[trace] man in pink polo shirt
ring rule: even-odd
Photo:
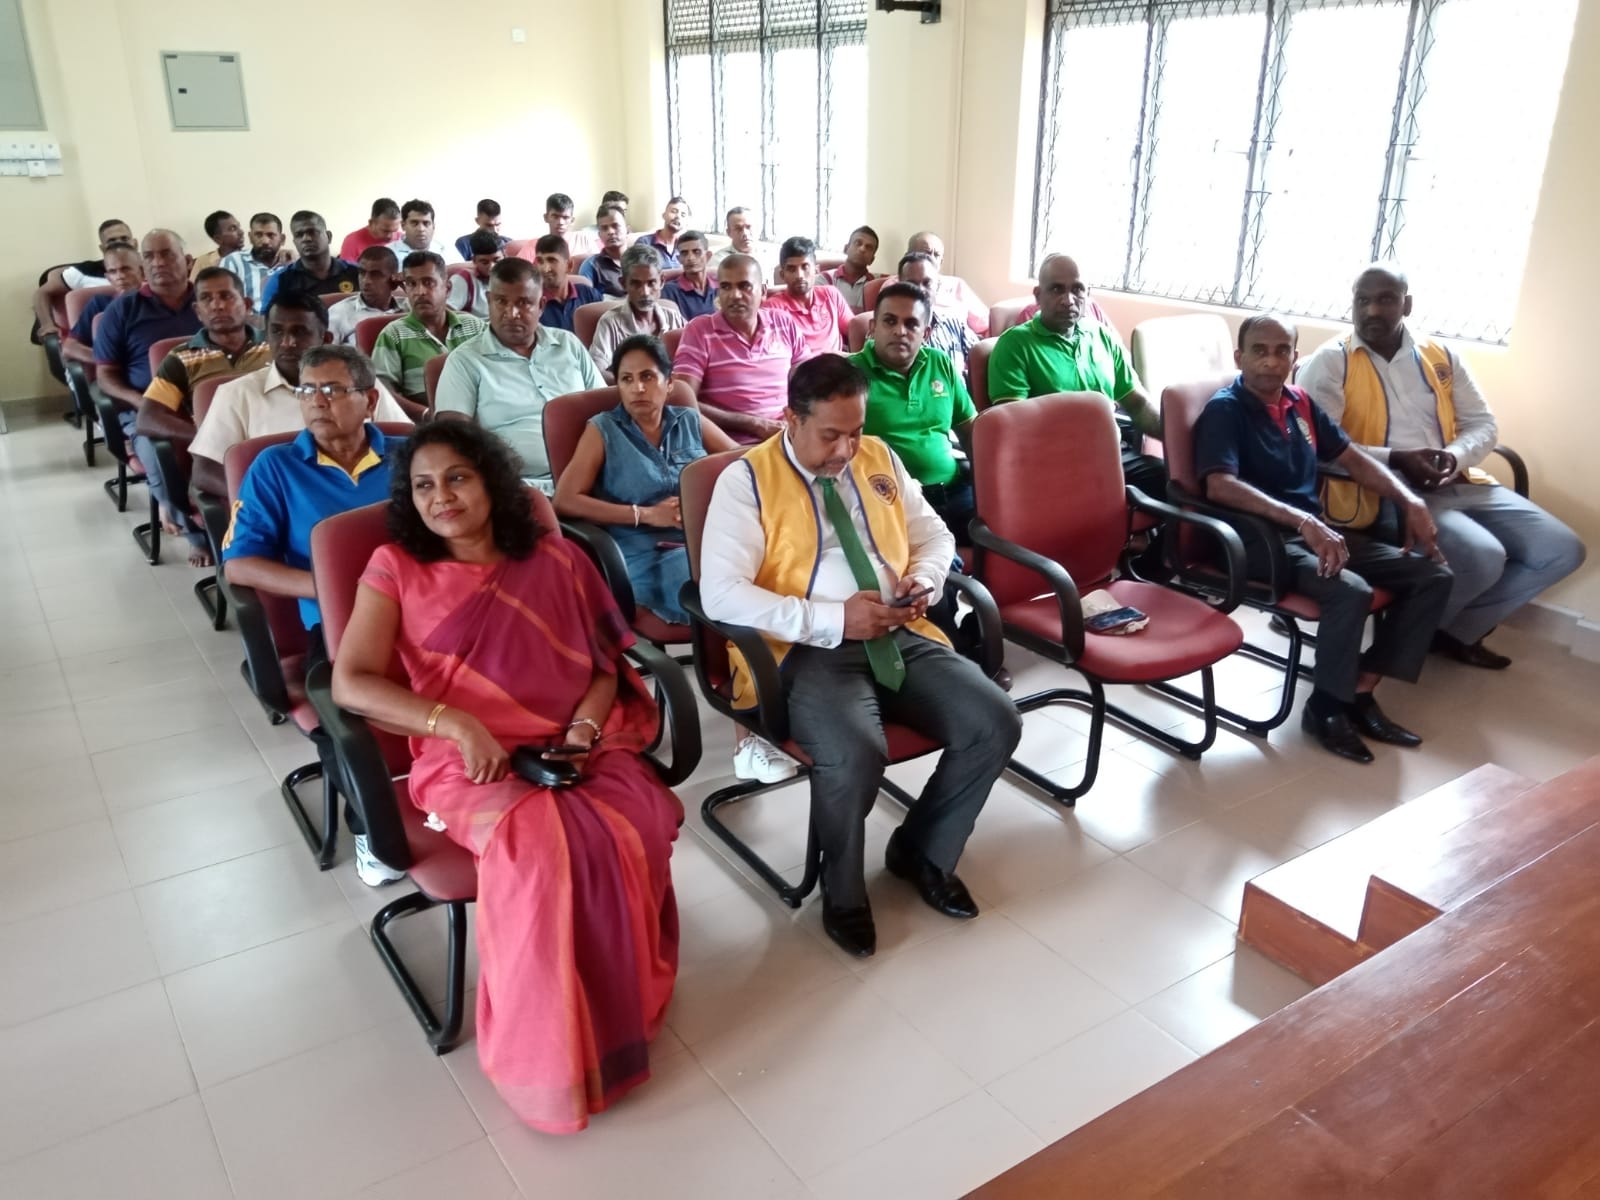
[[[687,384],[705,415],[736,440],[745,444],[760,442],[783,428],[779,419],[786,405],[788,379],[794,367],[810,356],[801,328],[785,312],[761,307],[764,291],[760,264],[750,255],[735,253],[723,259],[717,271],[717,313],[696,318],[687,325],[673,362],[673,379]]]
[[[818,286],[815,242],[803,237],[791,237],[784,242],[780,251],[779,275],[784,287],[767,295],[763,305],[764,309],[784,312],[791,316],[799,326],[807,344],[809,357],[824,353],[843,353],[847,326],[853,312],[844,296],[831,286]]]

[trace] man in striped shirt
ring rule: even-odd
[[[403,264],[403,278],[410,310],[406,316],[387,325],[380,334],[371,359],[381,381],[395,394],[412,419],[421,419],[428,410],[424,367],[431,359],[449,351],[485,329],[485,321],[469,314],[458,313],[448,307],[449,282],[447,266],[442,256],[430,251],[416,251],[407,255]]]
[[[262,311],[261,299],[265,281],[276,267],[283,264],[285,244],[281,220],[272,212],[260,212],[251,217],[248,233],[249,246],[224,256],[219,265],[240,280],[245,300],[257,311]]]

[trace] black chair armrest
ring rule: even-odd
[[[697,767],[702,755],[702,742],[698,708],[686,674],[681,666],[660,648],[645,640],[637,640],[626,655],[654,679],[665,710],[661,718],[667,725],[672,750],[671,763],[664,766],[658,759],[651,759],[662,779],[670,787],[686,781]]]
[[[1530,497],[1530,475],[1524,459],[1512,448],[1503,444],[1497,444],[1492,452],[1500,457],[1510,466],[1513,477],[1513,490],[1525,499]]]
[[[560,523],[563,535],[578,544],[590,558],[603,577],[626,621],[632,626],[638,612],[625,561],[614,539],[600,526],[588,521],[572,518],[561,518]]]
[[[978,623],[977,663],[986,676],[993,679],[1004,665],[1004,640],[1003,627],[997,604],[986,587],[975,579],[952,569],[947,577],[945,587],[953,608],[956,597],[965,598],[972,609]]]
[[[212,546],[213,555],[220,568],[222,544],[225,539],[230,521],[230,507],[225,497],[194,489],[191,495],[201,515],[202,522]]]
[[[1180,485],[1169,481],[1167,498],[1173,506],[1219,520],[1238,534],[1245,549],[1248,569],[1248,548],[1253,545],[1261,548],[1261,558],[1267,569],[1267,579],[1263,581],[1249,581],[1246,590],[1266,591],[1264,597],[1254,597],[1273,605],[1293,589],[1293,581],[1284,550],[1285,533],[1279,527],[1255,515],[1218,505],[1195,495]]]
[[[254,588],[228,581],[224,570],[219,567],[217,574],[219,589],[233,610],[245,651],[245,658],[253,692],[258,700],[269,710],[286,716],[292,708],[278,653],[267,616]]]
[[[119,419],[119,407],[116,401],[107,395],[94,383],[89,382],[89,393],[101,424],[106,450],[118,461],[126,463],[131,455],[131,449]]]
[[[59,378],[64,378],[66,361],[63,357],[61,351],[61,336],[58,330],[52,329],[48,332],[41,331],[39,341],[46,353],[51,373]]]
[[[779,747],[789,739],[787,706],[777,664],[761,634],[753,628],[714,621],[705,612],[701,602],[698,584],[691,580],[680,590],[680,603],[689,616],[696,671],[702,692],[715,709]],[[711,681],[706,669],[708,645],[713,636],[732,643],[746,659],[754,685],[756,705],[749,709],[736,709]]]
[[[177,444],[171,438],[157,438],[152,440],[157,462],[167,494],[176,500],[189,494],[189,473],[186,464],[180,461]]]
[[[365,719],[336,705],[331,692],[332,664],[319,660],[306,675],[307,694],[318,715],[321,728],[332,743],[341,774],[341,790],[362,817],[374,853],[384,863],[397,870],[406,870],[413,862],[400,815],[392,777],[381,748]]]
[[[980,516],[971,521],[970,533],[975,545],[1009,560],[1037,574],[1055,594],[1060,610],[1063,649],[1068,663],[1073,662],[1084,653],[1085,639],[1080,594],[1069,573],[1057,562],[998,536]]]
[[[1227,588],[1217,611],[1230,614],[1241,602],[1248,581],[1247,560],[1242,541],[1237,531],[1219,518],[1181,509],[1171,504],[1153,499],[1136,487],[1125,486],[1130,508],[1161,517],[1166,522],[1191,525],[1210,533],[1221,546],[1227,567]],[[1174,536],[1168,539],[1170,556],[1174,551],[1169,547],[1178,540]]]

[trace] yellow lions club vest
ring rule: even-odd
[[[1366,347],[1355,346],[1353,333],[1343,343],[1345,362],[1344,393],[1345,405],[1340,425],[1356,444],[1369,446],[1387,445],[1389,423],[1388,398]],[[1456,437],[1456,416],[1453,401],[1453,367],[1448,351],[1436,341],[1428,340],[1414,343],[1415,364],[1435,396],[1437,417],[1446,445]],[[1360,529],[1371,525],[1378,515],[1382,497],[1346,479],[1329,476],[1323,479],[1321,491],[1324,513],[1331,522],[1343,527]],[[1461,477],[1472,483],[1494,484],[1493,478],[1475,468],[1468,468]]]
[[[777,594],[810,598],[820,561],[821,534],[828,519],[807,481],[787,455],[780,432],[748,452],[741,461],[752,473],[765,542],[763,561],[752,582]],[[858,451],[838,484],[841,494],[853,487],[860,496],[871,546],[897,576],[903,575],[909,564],[909,545],[904,504],[890,451],[878,437],[862,437]],[[743,656],[733,645],[728,646],[733,676],[733,701],[736,707],[754,707],[754,687]],[[912,632],[948,647],[948,638],[924,617],[905,626]],[[777,663],[782,664],[792,645],[763,635]]]

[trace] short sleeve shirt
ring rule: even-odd
[[[320,279],[313,275],[302,261],[293,262],[272,272],[262,286],[259,308],[264,313],[281,288],[322,296],[333,293],[354,294],[359,291],[359,270],[353,263],[341,258],[334,258],[328,276]]]
[[[270,559],[304,571],[311,567],[310,540],[313,527],[326,517],[389,499],[393,442],[371,423],[366,428],[369,450],[350,473],[318,449],[310,430],[304,430],[290,442],[265,449],[253,461],[242,482],[222,546],[223,561],[249,557]],[[299,600],[301,619],[308,630],[320,625],[320,611],[314,599]]]
[[[684,285],[683,278],[679,277],[666,284],[662,289],[661,298],[675,305],[687,321],[699,316],[710,315],[716,311],[716,286],[714,281],[708,278],[703,290],[695,290]]]
[[[599,302],[608,298],[587,282],[569,278],[567,295],[559,300],[547,294],[540,318],[542,326],[574,332],[574,316],[576,309],[584,304]]]
[[[92,346],[94,338],[94,318],[106,310],[117,297],[113,294],[100,294],[90,298],[81,312],[77,322],[70,331],[70,336],[78,342],[86,346]]]
[[[641,320],[633,311],[630,305],[625,299],[602,314],[589,347],[591,356],[602,372],[609,370],[616,347],[630,337],[642,334],[658,338],[667,331],[684,328],[685,320],[674,304],[664,301],[658,302],[653,311],[651,320]]]
[[[777,420],[787,403],[788,376],[792,368],[811,356],[799,327],[786,313],[761,307],[754,337],[748,340],[728,323],[721,313],[692,320],[687,325],[673,362],[673,374],[696,387],[700,400],[725,410]],[[732,434],[737,439],[755,441],[746,435]]]
[[[844,296],[834,288],[824,285],[811,288],[808,305],[798,301],[785,289],[774,291],[765,298],[764,307],[787,313],[798,325],[809,349],[808,358],[825,353],[844,353],[846,329],[853,312]]]
[[[148,360],[150,347],[160,341],[175,337],[190,338],[200,330],[200,321],[194,310],[192,286],[175,309],[168,306],[145,284],[135,291],[123,294],[107,307],[92,341],[96,364],[119,366],[129,387],[142,392],[150,385],[152,374]]]
[[[385,326],[377,339],[372,356],[373,367],[378,375],[397,382],[402,393],[413,400],[421,401],[426,398],[425,366],[430,360],[465,343],[487,327],[481,318],[446,309],[446,332],[443,341],[434,336],[417,316],[411,313]]]
[[[602,252],[590,255],[583,263],[580,272],[589,283],[606,295],[620,297],[625,295],[620,260],[614,259]]]
[[[648,245],[655,250],[661,259],[661,265],[663,269],[675,269],[681,265],[675,251],[675,245],[668,243],[664,243],[657,239],[656,231],[640,234],[635,240],[633,244]]]
[[[988,391],[995,400],[1025,398],[1071,391],[1096,391],[1119,403],[1136,387],[1136,377],[1119,340],[1110,328],[1093,321],[1080,321],[1071,334],[1063,335],[1046,328],[1037,317],[1002,333],[988,361]]]
[[[194,389],[205,380],[220,375],[242,374],[266,367],[272,360],[271,350],[254,327],[245,325],[246,343],[235,355],[212,343],[207,332],[203,330],[184,345],[168,353],[145,391],[145,397],[172,411],[187,411]]]
[[[1195,465],[1200,478],[1219,473],[1232,475],[1278,501],[1313,514],[1321,514],[1317,463],[1335,460],[1350,444],[1348,437],[1302,389],[1287,386],[1277,403],[1269,405],[1256,398],[1237,377],[1233,384],[1217,392],[1202,411],[1195,428]]]
[[[960,474],[960,465],[953,455],[949,435],[954,428],[976,418],[975,405],[948,355],[925,346],[921,348],[905,375],[879,362],[872,341],[850,358],[869,378],[865,433],[881,438],[898,454],[910,474],[924,486],[950,483]]]

